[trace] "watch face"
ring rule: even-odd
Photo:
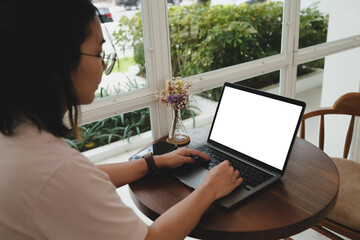
[[[150,153],[146,153],[146,154],[142,156],[142,158],[151,157],[153,156],[152,152],[148,152]]]

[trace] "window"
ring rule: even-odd
[[[106,42],[102,45],[106,53],[117,53],[117,59],[110,75],[103,74],[103,78],[95,95],[96,99],[101,98],[118,95],[149,87],[146,77],[145,56],[144,51],[142,17],[139,8],[140,1],[133,1],[134,3],[130,4],[131,1],[127,2],[125,8],[117,7],[104,1],[100,1],[93,4],[98,7],[100,14],[105,13],[102,16],[105,21],[102,25],[103,35]],[[135,37],[137,41],[133,41]],[[137,64],[139,61],[141,65]],[[136,63],[134,57],[135,55]]]
[[[128,143],[131,143],[131,139],[142,134],[146,133],[147,131],[151,131],[151,126],[150,119],[149,108],[145,108],[114,116],[101,120],[96,121],[91,123],[85,124],[80,127],[82,135],[82,140],[76,140],[72,132],[67,141],[73,147],[77,149],[81,152],[90,150],[99,147],[107,145],[117,141],[124,140],[128,141]]]
[[[110,89],[120,82],[120,91],[101,95],[100,88],[98,98],[92,105],[82,107],[82,119],[84,124],[130,112],[143,108],[148,108],[151,125],[151,138],[158,138],[167,135],[171,117],[170,110],[160,105],[155,96],[156,89],[164,88],[166,79],[172,76],[185,76],[194,82],[192,90],[194,96],[214,88],[221,87],[224,82],[245,82],[258,77],[277,75],[275,93],[294,98],[300,84],[296,77],[304,70],[323,64],[325,74],[328,61],[332,55],[354,48],[351,61],[359,64],[360,30],[354,26],[360,21],[359,2],[355,0],[331,1],[330,8],[327,1],[323,0],[316,5],[312,5],[318,0],[248,1],[219,1],[209,1],[208,6],[195,6],[195,0],[175,1],[176,5],[165,0],[142,0],[140,5],[128,7],[106,3],[114,18],[113,28],[107,23],[109,33],[115,41],[115,47],[120,60],[119,74],[113,75],[115,84],[110,87],[100,85],[105,89]],[[131,32],[124,33],[122,37],[128,37],[128,47],[123,53],[120,42],[116,43],[116,33],[121,16],[127,16],[130,22],[134,17],[132,28],[121,27]],[[134,69],[134,78],[122,80],[120,71],[130,72]],[[360,78],[348,84],[346,90],[358,88]],[[234,48],[232,56],[223,52],[230,46]],[[265,29],[260,29],[264,24],[269,22],[273,23]],[[235,10],[244,11],[242,16],[236,16]],[[202,28],[207,24],[206,19],[210,19],[213,25]],[[142,61],[133,59],[138,55],[143,57]],[[215,25],[216,21],[224,23],[220,26]],[[235,5],[226,5],[225,2],[236,3]]]

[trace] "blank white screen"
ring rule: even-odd
[[[225,87],[210,137],[210,139],[235,150],[281,170],[283,169],[286,158],[302,108],[299,106],[233,88]]]

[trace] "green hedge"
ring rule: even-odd
[[[168,13],[171,44],[171,60],[173,76],[189,76],[246,62],[280,53],[282,34],[283,3],[279,2],[260,3],[235,5],[220,5],[214,6],[204,5],[176,6],[171,7]],[[135,61],[145,72],[145,64],[141,12],[131,19],[124,16],[119,20],[120,31],[114,33],[116,44],[124,48],[133,47]],[[299,46],[304,47],[321,43],[326,41],[328,21],[328,16],[321,14],[314,5],[301,11],[300,37]],[[311,68],[324,66],[322,61],[308,63],[299,67],[299,74],[306,73]]]

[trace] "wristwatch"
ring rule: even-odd
[[[148,166],[149,174],[155,174],[159,173],[159,170],[155,163],[155,162],[153,158],[153,152],[152,154],[151,152],[143,156],[146,161],[146,162]]]

